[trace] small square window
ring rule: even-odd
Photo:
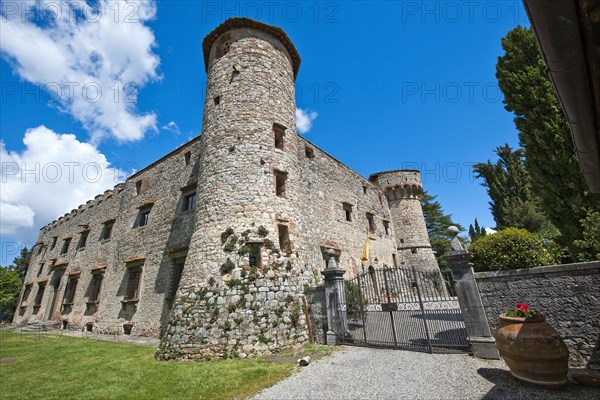
[[[182,209],[182,211],[188,211],[194,209],[196,204],[196,192],[195,192],[184,195]]]
[[[103,228],[101,232],[100,239],[102,241],[110,240],[114,223],[114,221],[108,221],[104,223]]]
[[[149,207],[145,207],[140,209],[134,225],[134,227],[142,227],[148,225],[151,211],[151,206]]]
[[[368,226],[369,232],[373,233],[376,231],[376,227],[374,219],[374,215],[370,213],[366,213],[366,217],[368,222]]]
[[[82,232],[78,242],[77,249],[84,249],[86,246],[87,240],[89,235],[89,231],[85,231],[83,232]]]
[[[348,203],[343,203],[343,209],[345,213],[345,220],[351,222],[352,220],[352,205]]]
[[[412,248],[411,251],[412,254],[417,254],[417,248]]]
[[[214,104],[215,105],[219,105],[220,103],[220,96],[217,96],[213,98]]]
[[[305,146],[305,153],[306,157],[310,159],[314,159],[315,157],[314,150],[313,148],[309,146]]]
[[[274,172],[276,180],[276,195],[280,197],[285,197],[286,195],[286,189],[287,173],[275,170]]]
[[[68,253],[69,248],[71,240],[71,238],[68,238],[64,239],[62,247],[60,253],[60,255],[64,255]]]
[[[278,149],[284,150],[284,145],[285,129],[284,127],[276,124],[274,124],[273,127],[275,146]]]

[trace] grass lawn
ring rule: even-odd
[[[241,360],[223,360],[204,362],[175,362],[155,361],[154,356],[155,348],[144,346],[52,335],[45,336],[23,335],[8,331],[0,332],[0,395],[0,399],[180,399],[221,399],[244,398],[289,376],[295,367],[292,363],[268,363],[265,359]],[[308,346],[304,353],[320,354],[326,350]]]

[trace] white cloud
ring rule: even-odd
[[[297,131],[301,134],[307,133],[312,127],[312,124],[318,115],[316,111],[311,111],[308,109],[304,109],[296,108],[296,125]]]
[[[137,91],[150,81],[159,79],[156,71],[160,60],[152,51],[156,44],[152,30],[143,24],[156,16],[156,6],[154,1],[119,1],[100,0],[94,7],[83,1],[39,1],[15,2],[3,8],[3,13],[0,19],[0,49],[21,78],[38,85],[46,97],[51,97],[61,110],[71,114],[89,131],[93,140],[97,141],[106,136],[111,136],[121,141],[133,141],[143,138],[146,131],[157,131],[156,116],[152,113],[139,114],[136,110]],[[36,9],[45,16],[43,21],[32,17]]]
[[[30,243],[36,241],[37,229],[113,186],[124,178],[124,173],[117,168],[111,166],[104,155],[93,145],[78,141],[73,134],[58,134],[44,126],[28,129],[23,140],[25,148],[21,153],[6,151],[4,143],[0,142],[1,175],[0,210],[2,217],[0,231],[1,235],[10,235],[16,238]]]
[[[485,228],[486,235],[487,234],[489,235],[497,233],[497,230],[495,230],[489,227]]]
[[[162,129],[172,132],[176,135],[178,135],[181,133],[179,128],[177,124],[173,121],[170,121],[169,123],[163,126],[162,125]]]

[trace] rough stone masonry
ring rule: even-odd
[[[418,170],[401,170],[376,173],[367,180],[296,133],[294,83],[300,67],[300,55],[282,29],[242,17],[225,21],[204,39],[203,48],[207,77],[202,134],[106,192],[41,229],[33,253],[14,323],[49,320],[71,327],[105,333],[128,333],[162,337],[157,356],[162,359],[202,359],[265,354],[300,344],[308,339],[304,305],[305,287],[319,283],[327,250],[333,250],[338,264],[351,276],[359,271],[366,235],[370,239],[370,265],[392,265],[430,270],[438,269],[428,238],[420,202],[423,191]]]

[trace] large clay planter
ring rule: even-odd
[[[496,333],[496,345],[502,357],[510,369],[512,376],[524,381],[549,388],[559,388],[567,383],[568,361],[568,350],[564,342],[555,329],[547,323],[542,315],[538,315],[532,318],[516,318],[506,317],[503,313],[500,317]]]

